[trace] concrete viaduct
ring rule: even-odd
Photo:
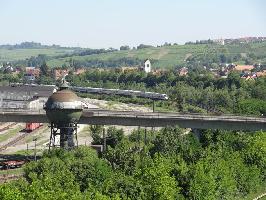
[[[84,110],[81,118],[78,124],[106,125],[140,126],[145,127],[158,127],[173,126],[177,125],[183,128],[208,129],[242,130],[248,130],[252,131],[257,130],[262,130],[266,131],[266,118],[260,117],[248,117],[242,116],[224,115],[218,116],[195,114],[168,113],[158,112],[145,112],[123,111],[99,110]],[[49,123],[45,113],[43,110],[35,111],[23,110],[25,111],[0,111],[0,122],[32,122]]]

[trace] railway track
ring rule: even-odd
[[[0,175],[0,183],[8,182],[9,181],[16,180],[24,176],[22,175],[24,174],[16,174],[18,175],[10,174],[4,174]]]
[[[18,137],[12,140],[6,144],[0,147],[0,152],[3,151],[10,146],[14,145],[21,140],[27,136],[33,133],[39,129],[36,129],[30,132],[26,132]]]
[[[0,132],[7,130],[12,127],[16,125],[18,123],[12,123],[0,129]],[[4,124],[5,123],[1,123],[0,125]]]

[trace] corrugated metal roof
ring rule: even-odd
[[[55,86],[39,86],[33,85],[35,86],[25,85],[21,85],[17,86],[0,86],[0,92],[6,92],[21,93],[19,92],[28,93],[30,95],[36,96],[39,97],[49,97],[53,92],[55,88]]]

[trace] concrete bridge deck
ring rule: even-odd
[[[217,129],[238,130],[266,130],[266,118],[260,117],[251,117],[228,115],[213,116],[213,115],[190,114],[155,112],[156,113],[148,112],[121,111],[103,110],[84,110],[83,114],[79,122],[81,124],[108,125],[140,126],[145,127],[158,127],[173,126],[177,125],[183,128]],[[0,111],[0,122],[32,122],[49,123],[49,122],[43,110],[35,111],[23,110],[25,111]]]

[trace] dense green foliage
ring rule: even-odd
[[[107,130],[109,141],[107,151],[99,157],[94,151],[87,147],[80,147],[69,152],[59,149],[44,153],[43,158],[35,162],[31,162],[24,167],[24,179],[0,185],[0,199],[103,199],[143,199],[147,200],[184,199],[215,199],[229,199],[242,198],[252,192],[256,191],[261,185],[265,184],[266,176],[266,134],[262,132],[250,133],[206,130],[201,132],[201,136],[198,140],[192,133],[184,134],[184,130],[177,128],[165,128],[158,131],[144,131],[144,129],[136,130],[129,136],[124,136],[122,131],[112,127]],[[92,127],[95,143],[102,144],[102,140],[97,140],[97,136],[101,135],[102,127]]]
[[[175,71],[167,71],[159,75],[147,74],[140,72],[136,72],[124,73],[113,70],[100,71],[96,70],[91,70],[78,76],[74,75],[69,75],[67,78],[72,85],[111,88],[129,89],[145,91],[153,91],[168,94],[170,99],[167,101],[163,101],[157,102],[157,107],[167,110],[186,112],[199,112],[222,113],[236,113],[246,115],[266,115],[266,78],[261,78],[254,80],[247,81],[240,78],[239,74],[235,73],[230,73],[227,79],[218,79],[211,76],[205,71],[194,70],[186,77],[179,77]],[[109,100],[118,100],[126,102],[149,104],[151,103],[148,99],[140,99],[135,97],[129,98],[108,95],[100,97]],[[198,73],[204,73],[201,75]]]

